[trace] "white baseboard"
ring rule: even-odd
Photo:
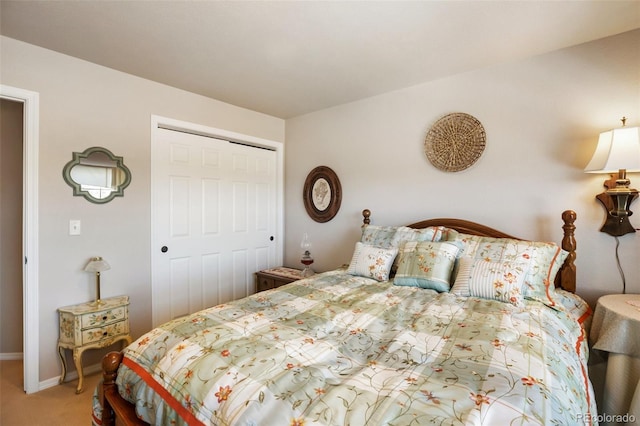
[[[6,361],[15,360],[22,360],[23,358],[23,354],[24,353],[21,352],[17,353],[0,353],[0,361],[1,361],[8,360]]]
[[[39,391],[59,385],[60,376],[56,376],[46,380],[39,383]],[[101,363],[88,366],[82,368],[85,376],[101,371],[102,369]],[[78,375],[77,371],[73,371],[66,374],[65,382],[73,381],[78,379]],[[92,390],[87,389],[83,390],[86,392],[88,391],[93,392],[93,388]]]
[[[60,376],[56,376],[46,380],[39,382],[38,391],[42,390],[58,385],[59,383]],[[0,353],[0,361],[20,360],[23,359],[23,353]],[[101,363],[96,364],[85,367],[83,367],[84,375],[89,375],[95,373],[100,372],[102,368]],[[67,374],[65,380],[67,382],[78,379],[78,371],[73,371],[68,373]]]

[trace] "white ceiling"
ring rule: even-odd
[[[145,78],[281,118],[287,118],[506,61],[523,58],[640,28],[640,1],[250,1],[0,1],[0,34]]]

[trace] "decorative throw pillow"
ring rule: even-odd
[[[451,274],[460,247],[454,242],[423,242],[411,241],[405,243],[398,256],[398,269],[394,278],[393,283],[400,286],[410,286],[431,289],[441,292],[449,291],[451,284]]]
[[[396,229],[396,233],[392,239],[392,246],[398,248],[400,253],[407,242],[440,241],[443,227],[430,227],[419,229],[415,229],[405,226],[401,226]],[[392,266],[391,276],[394,276],[398,269],[398,259],[397,257]]]
[[[460,260],[460,267],[451,293],[462,296],[472,296],[502,301],[519,306],[523,304],[522,287],[531,262],[494,262],[483,259],[464,257]]]
[[[385,248],[377,247],[357,242],[353,256],[347,271],[348,274],[372,278],[378,281],[384,281],[388,280],[392,264],[398,252],[398,248]]]
[[[530,266],[523,285],[523,294],[528,299],[539,301],[551,307],[557,306],[554,300],[554,285],[555,277],[563,263],[568,253],[553,243],[529,241],[505,238],[484,237],[460,233],[458,237],[463,245],[461,258],[468,257],[504,263],[511,262],[530,262]],[[454,278],[459,272],[457,267],[454,273]]]

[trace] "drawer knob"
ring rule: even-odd
[[[101,320],[106,321],[108,317],[106,315],[101,318],[103,319]]]
[[[103,336],[107,336],[108,334],[108,333],[106,330],[104,333],[103,331]]]

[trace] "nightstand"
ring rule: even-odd
[[[69,349],[73,351],[73,358],[78,374],[78,385],[75,393],[81,393],[83,389],[82,355],[85,350],[103,348],[119,341],[124,341],[128,345],[133,341],[129,333],[129,317],[128,312],[129,296],[120,296],[101,300],[103,301],[98,307],[92,302],[58,308],[59,322],[58,354],[62,363],[62,372],[59,382],[63,383],[65,379],[67,370],[66,359],[64,355],[64,349]]]
[[[592,322],[590,334],[590,340],[595,350],[607,351],[608,355],[602,407],[600,411],[608,415],[633,416],[637,419],[640,414],[640,338],[640,294],[614,294],[601,297],[597,303]]]
[[[301,274],[303,272],[298,269],[283,267],[277,267],[268,269],[256,272],[256,291],[259,292],[279,287],[280,286],[303,278]]]

